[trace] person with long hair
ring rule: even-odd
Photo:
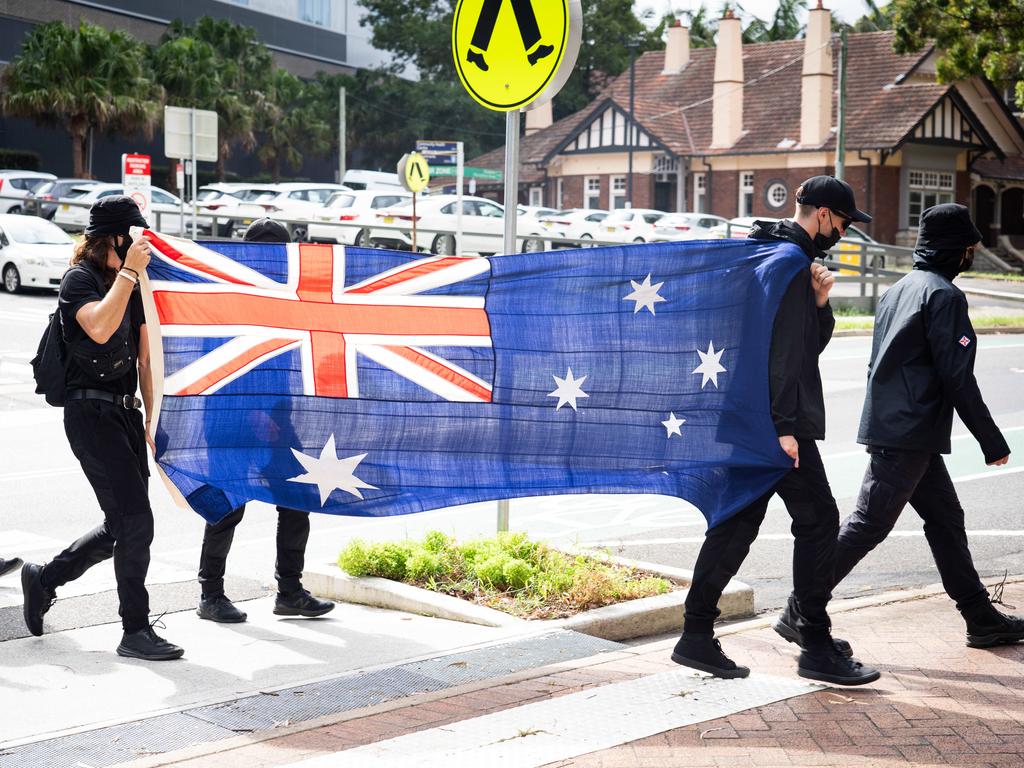
[[[45,565],[25,563],[21,572],[26,626],[35,637],[43,634],[43,618],[56,599],[56,590],[100,562],[113,557],[123,635],[117,650],[118,655],[152,661],[180,658],[185,651],[157,635],[149,619],[149,596],[145,585],[155,524],[149,500],[147,446],[154,447],[145,427],[152,417],[153,387],[144,311],[138,284],[150,258],[148,238],[142,237],[133,243],[129,231],[132,226],[149,227],[135,202],[126,196],[100,199],[90,210],[90,222],[61,283],[58,305],[67,350],[64,428],[71,447],[95,493],[104,515],[103,523],[80,538]]]

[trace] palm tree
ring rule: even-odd
[[[283,163],[297,170],[301,166],[303,151],[314,155],[326,153],[330,145],[330,128],[317,114],[317,110],[311,99],[307,98],[304,85],[300,79],[283,69],[279,68],[274,71],[266,90],[266,99],[258,113],[257,124],[260,135],[257,154],[262,164],[271,171],[274,183],[280,181]]]
[[[121,30],[110,31],[82,22],[74,29],[61,22],[51,22],[35,28],[27,37],[20,52],[3,72],[0,107],[7,115],[34,119],[40,125],[62,125],[70,135],[75,176],[86,176],[86,143],[90,130],[129,133],[143,132],[149,137],[158,121],[163,90],[152,80],[146,59],[146,47]]]

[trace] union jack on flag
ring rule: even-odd
[[[302,395],[358,399],[364,391],[357,359],[360,355],[442,399],[450,401],[491,402],[491,382],[434,350],[463,347],[489,348],[492,340],[482,295],[444,295],[440,290],[485,275],[489,270],[487,259],[471,257],[437,257],[420,259],[352,280],[343,246],[311,244],[260,244],[256,246],[285,260],[282,281],[192,241],[166,238],[147,231],[152,247],[151,287],[165,348],[172,339],[221,339],[215,348],[193,347],[193,359],[165,375],[163,394],[171,396],[206,395],[215,393],[270,360],[291,351],[298,354]]]

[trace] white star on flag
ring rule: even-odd
[[[670,438],[674,434],[681,437],[681,433],[680,426],[686,422],[686,419],[679,418],[672,412],[670,412],[668,420],[661,422],[667,431],[667,438]]]
[[[702,383],[701,388],[703,389],[710,380],[718,388],[718,373],[728,371],[725,367],[720,364],[720,359],[725,350],[723,349],[716,352],[712,340],[709,344],[708,352],[703,352],[696,350],[702,361],[700,365],[692,371],[692,374],[702,374]]]
[[[567,370],[566,378],[563,379],[553,375],[553,377],[558,385],[557,389],[546,396],[551,397],[558,397],[559,399],[556,410],[567,404],[571,406],[575,412],[577,409],[576,399],[590,397],[580,387],[587,377],[586,375],[575,380],[570,366]]]
[[[630,281],[634,291],[622,299],[635,301],[634,315],[643,308],[648,309],[652,315],[655,314],[654,305],[659,302],[665,302],[666,300],[658,294],[658,290],[664,283],[651,284],[651,274],[649,273],[642,284],[634,280]]]
[[[328,498],[336,488],[363,499],[360,489],[377,489],[376,487],[365,483],[355,476],[354,472],[359,463],[366,457],[365,453],[343,459],[337,457],[334,434],[332,434],[324,446],[318,458],[311,457],[293,448],[292,452],[307,473],[288,479],[288,481],[317,485],[322,506],[324,506]]]

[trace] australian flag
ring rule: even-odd
[[[148,233],[153,247],[146,303],[158,400],[157,465],[193,510],[213,522],[249,499],[322,513],[371,516],[396,515],[485,500],[566,493],[647,493],[677,496],[695,504],[714,526],[769,489],[792,464],[779,446],[769,409],[768,362],[773,319],[787,284],[808,262],[795,245],[768,241],[700,241],[518,254],[491,258],[435,256],[320,244],[199,243]]]

